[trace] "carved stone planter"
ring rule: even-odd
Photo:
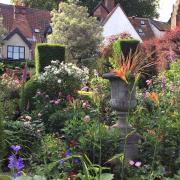
[[[122,137],[126,138],[125,153],[125,158],[128,159],[136,159],[138,154],[138,146],[137,144],[140,139],[140,136],[136,133],[135,132],[134,128],[128,123],[127,119],[128,111],[131,109],[135,108],[137,104],[137,101],[135,95],[135,88],[133,88],[133,84],[128,84],[122,80],[114,73],[108,73],[103,75],[103,78],[107,79],[110,81],[111,89],[111,98],[110,102],[113,109],[117,111],[119,115],[119,118],[116,124],[113,125],[112,128],[119,128],[121,133]]]

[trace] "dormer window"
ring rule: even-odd
[[[142,19],[141,21],[141,25],[145,25],[145,23]]]
[[[40,29],[34,29],[35,34],[36,33],[40,33]]]
[[[142,29],[138,29],[139,34],[140,33],[143,33]]]

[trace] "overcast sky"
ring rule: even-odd
[[[163,21],[165,22],[169,20],[170,16],[172,11],[173,3],[175,3],[176,0],[160,0],[160,7],[159,11],[160,15],[159,20]],[[0,3],[10,4],[10,1],[12,0],[0,0]]]

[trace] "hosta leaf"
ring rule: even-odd
[[[102,175],[101,173],[100,180],[112,180],[114,176],[113,174],[107,173],[103,173]]]

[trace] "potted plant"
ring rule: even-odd
[[[119,115],[119,119],[116,124],[113,125],[112,128],[119,128],[122,135],[122,136],[126,137],[126,140],[125,145],[126,143],[125,152],[125,157],[128,159],[133,159],[137,157],[138,151],[137,142],[139,141],[140,137],[136,132],[135,134],[134,128],[129,124],[127,120],[128,112],[132,109],[136,107],[137,103],[136,97],[135,97],[137,80],[139,79],[140,75],[145,69],[146,68],[152,65],[152,63],[148,63],[145,61],[149,58],[144,57],[144,54],[141,53],[138,48],[134,53],[131,49],[129,53],[129,54],[126,58],[119,50],[118,43],[115,41],[113,45],[113,52],[111,57],[109,57],[109,61],[111,64],[110,72],[103,75],[103,78],[107,79],[110,81],[111,91],[111,100],[110,100],[112,108],[117,111],[118,111]]]

